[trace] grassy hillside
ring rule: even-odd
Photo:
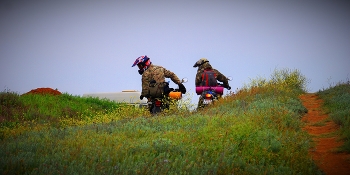
[[[87,121],[95,119],[100,114],[108,114],[118,109],[122,108],[126,104],[118,104],[108,100],[89,97],[90,98],[84,98],[67,94],[56,95],[44,94],[28,94],[28,93],[20,95],[13,92],[6,91],[0,94],[0,112],[1,120],[3,120],[0,125],[3,128],[12,128],[23,127],[23,125],[34,125],[38,124],[43,125],[63,125],[65,120],[78,121]],[[4,137],[0,134],[0,138]]]
[[[4,92],[0,94],[1,104],[1,115],[12,114],[5,117],[7,121],[1,122],[0,163],[0,174],[141,174],[321,174],[308,155],[311,140],[308,134],[302,130],[300,118],[306,111],[298,97],[305,89],[306,79],[296,70],[275,70],[270,79],[257,78],[243,87],[237,92],[229,95],[210,107],[199,111],[175,110],[167,112],[162,115],[150,116],[146,110],[123,105],[71,96],[67,94],[60,97],[44,96],[20,96],[14,93]],[[38,100],[26,101],[32,98]],[[50,113],[51,109],[56,112]]]

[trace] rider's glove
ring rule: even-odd
[[[143,95],[140,95],[140,100],[141,100],[145,97]]]
[[[186,90],[185,86],[181,83],[179,85],[178,83],[179,89],[180,90],[182,94],[186,94]]]

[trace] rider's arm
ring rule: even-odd
[[[222,82],[225,87],[228,86],[229,86],[227,77],[225,76],[217,70],[215,69],[213,69],[217,76],[217,80],[221,82]]]
[[[202,73],[203,71],[198,70],[196,75],[195,82],[195,86],[197,87],[201,85],[202,77]]]
[[[164,75],[166,78],[170,78],[175,84],[180,84],[181,82],[179,78],[178,78],[176,74],[164,68]]]

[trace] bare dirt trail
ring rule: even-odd
[[[338,136],[335,132],[340,128],[331,120],[330,120],[328,115],[323,113],[321,109],[321,106],[323,102],[316,94],[308,93],[300,96],[304,106],[308,109],[308,113],[304,115],[302,119],[305,123],[304,130],[308,132],[312,137],[315,144],[315,147],[309,150],[309,154],[310,154],[317,165],[326,175],[350,175],[350,154],[340,153],[336,152],[336,149],[344,143],[338,140]]]

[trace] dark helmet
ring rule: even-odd
[[[197,67],[202,65],[207,62],[209,62],[206,58],[202,58],[200,59],[195,63],[193,67]]]

